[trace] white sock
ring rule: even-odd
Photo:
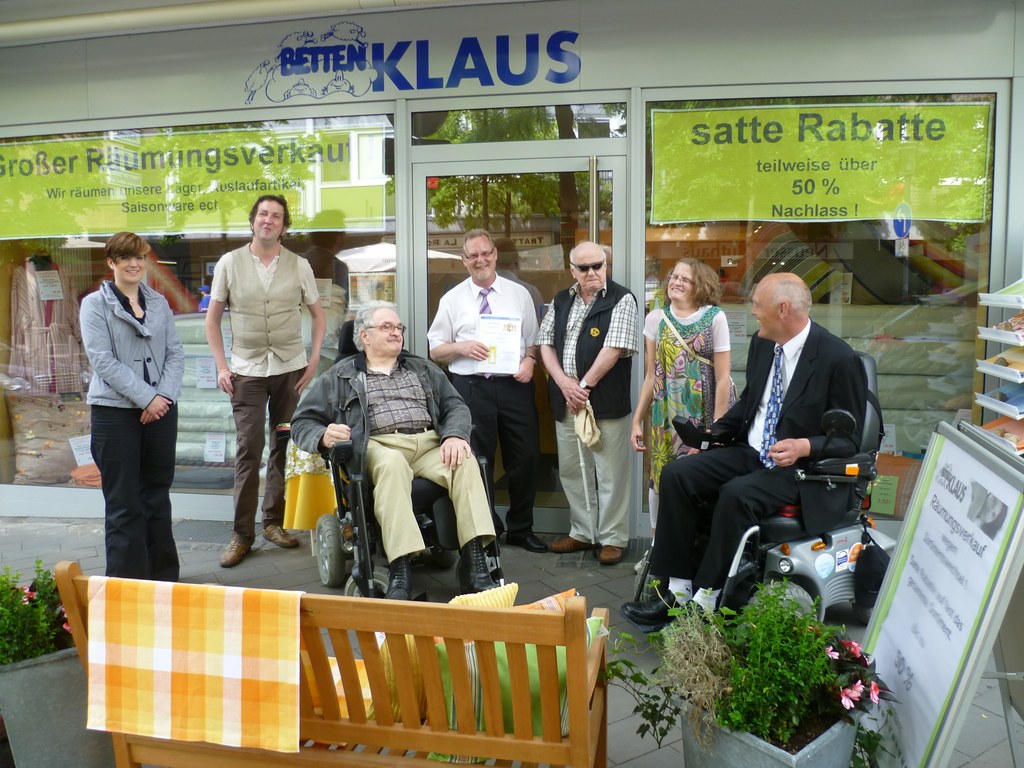
[[[693,595],[692,601],[701,607],[707,613],[714,613],[717,607],[718,599],[722,589],[699,588]]]
[[[689,600],[693,597],[692,582],[690,579],[685,579],[674,577],[669,577],[669,590],[676,595],[677,601],[681,603]]]

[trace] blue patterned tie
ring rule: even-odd
[[[760,460],[767,469],[775,466],[775,462],[769,456],[770,447],[774,444],[777,424],[783,396],[782,346],[776,345],[775,350],[771,386],[768,401],[760,453]]]

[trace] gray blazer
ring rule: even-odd
[[[99,289],[84,298],[80,310],[80,323],[84,348],[93,370],[87,398],[89,404],[128,408],[144,408],[159,394],[175,403],[179,399],[184,369],[184,349],[175,325],[173,314],[164,296],[142,283],[139,289],[145,300],[146,310],[145,325],[123,308],[116,296],[109,281],[105,281]],[[148,376],[152,384],[146,384],[144,369]]]

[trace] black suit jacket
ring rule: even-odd
[[[811,444],[811,456],[797,463],[796,469],[806,465],[811,458],[851,456],[860,450],[861,431],[867,405],[867,382],[863,364],[847,343],[812,321],[808,337],[784,397],[776,429],[776,439],[807,438]],[[772,369],[775,344],[755,334],[751,339],[747,360],[746,385],[735,405],[715,424],[715,431],[739,444],[745,442]],[[853,502],[853,485],[847,485],[830,492],[825,483],[803,482],[798,484],[805,525],[812,533],[827,530],[831,519],[848,509]],[[849,410],[858,420],[857,431],[848,438],[834,438],[827,443],[820,425],[823,412],[835,408]]]

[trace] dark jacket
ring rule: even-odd
[[[812,321],[808,337],[785,395],[776,428],[776,440],[807,437],[811,445],[811,456],[798,462],[794,468],[806,467],[808,461],[818,458],[851,456],[858,452],[861,444],[861,431],[867,404],[867,381],[863,365],[854,351],[847,343]],[[773,365],[775,343],[755,334],[751,339],[747,360],[746,385],[736,404],[715,424],[715,430],[723,439],[745,443]],[[805,524],[809,530],[828,530],[831,516],[850,508],[852,503],[853,485],[846,485],[836,493],[829,493],[824,482],[802,482],[798,485]],[[855,415],[858,421],[857,431],[848,438],[837,438],[827,442],[820,426],[823,413],[833,408],[842,408]]]
[[[365,354],[361,352],[337,363],[316,379],[294,413],[291,423],[291,439],[302,449],[310,453],[318,453],[320,441],[329,423],[347,424],[351,429],[355,456],[365,457],[370,435],[369,416],[367,406]],[[469,408],[444,374],[435,364],[411,353],[401,352],[398,361],[417,376],[426,396],[426,404],[432,423],[442,440],[451,435],[470,441],[471,419]]]
[[[613,281],[607,280],[605,293],[595,298],[584,319],[576,347],[576,370],[579,375],[585,375],[604,345],[614,307],[626,297],[635,302],[635,298],[629,290]],[[632,355],[620,358],[610,371],[591,390],[589,400],[597,419],[621,418],[631,413],[630,387]],[[564,360],[563,354],[567,332],[567,319],[574,297],[568,288],[556,294],[551,311],[555,311],[553,344],[559,361]],[[549,398],[554,417],[558,422],[564,419],[566,412],[566,403],[563,395],[553,378],[549,378]]]

